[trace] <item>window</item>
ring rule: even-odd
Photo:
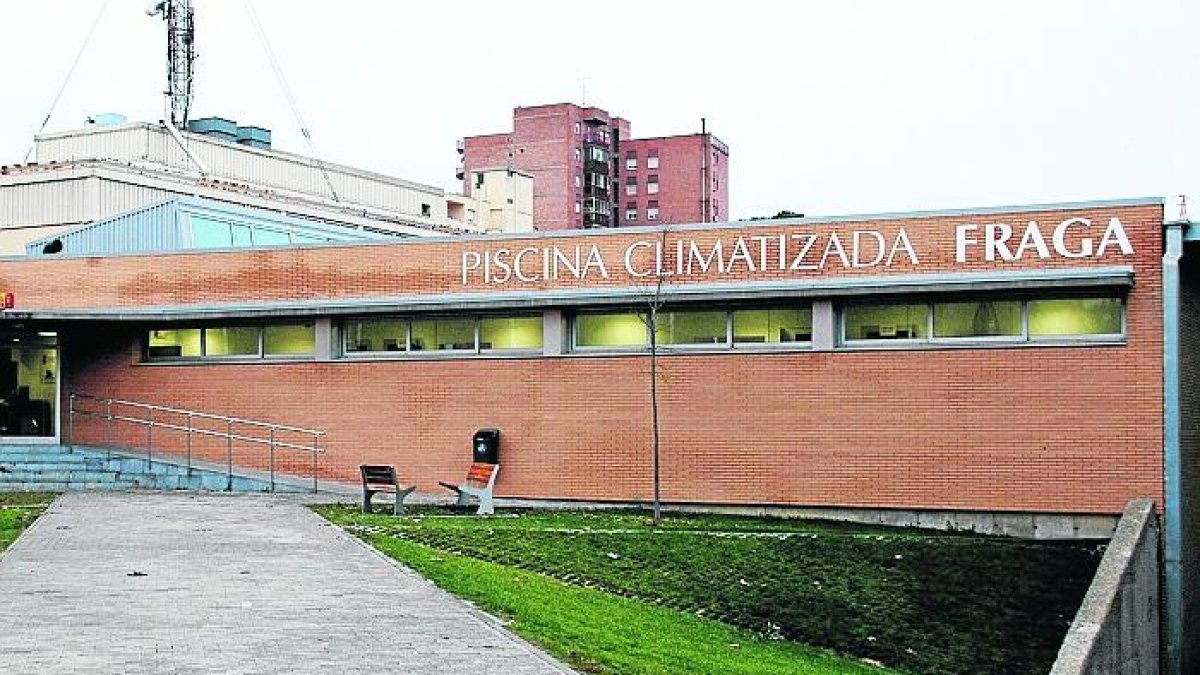
[[[1028,304],[1028,321],[1030,337],[1048,337],[1099,335],[1123,335],[1122,301],[1118,298],[1080,298],[1078,299],[1059,299],[1031,300]]]
[[[204,356],[250,356],[259,354],[259,329],[255,327],[230,327],[226,328],[204,328]]]
[[[909,340],[927,337],[928,304],[915,304],[865,305],[853,305],[846,307],[843,313],[844,338],[848,341],[861,340]]]
[[[578,188],[582,187],[582,177],[578,174],[576,174],[574,178],[575,183],[575,187]]]
[[[228,222],[192,215],[190,216],[192,240],[192,247],[202,249],[228,247],[232,246],[231,226]]]
[[[638,166],[638,161],[636,153],[630,151],[626,156],[626,161],[625,166],[626,170],[631,171],[637,170]]]
[[[575,204],[575,213],[577,214],[581,213],[582,209],[582,205],[580,201],[576,201]]]
[[[231,226],[232,241],[232,245],[246,247],[254,245],[250,226],[235,224]]]
[[[659,209],[656,207],[651,207],[647,209],[647,221],[654,221],[658,220],[659,214]]]
[[[638,218],[638,212],[636,208],[634,209],[626,209],[625,214],[625,220],[628,222],[635,222]]]
[[[648,347],[648,331],[640,313],[623,313],[579,314],[575,320],[575,346],[584,348],[593,347]]]
[[[480,349],[485,351],[490,350],[540,350],[543,346],[543,322],[541,316],[527,316],[523,317],[485,317],[480,320]]]
[[[812,312],[810,307],[802,308],[777,308],[734,310],[733,315],[733,342],[738,345],[763,344],[779,344],[812,341]]]
[[[475,350],[475,322],[473,318],[446,317],[448,318],[416,319],[411,322],[411,338],[410,351],[427,350]]]
[[[185,328],[183,329],[155,330],[149,332],[147,356],[152,359],[156,358],[201,357],[201,330],[194,328]]]
[[[432,214],[431,205],[427,203],[422,203],[420,208],[421,210],[421,216],[426,217],[431,217]]]
[[[646,164],[646,169],[659,169],[659,158],[657,154],[652,154],[647,157]]]
[[[657,194],[659,191],[658,177],[653,175],[648,178],[647,187],[647,194]]]
[[[343,348],[346,353],[381,351],[403,351],[407,350],[408,334],[408,321],[390,320],[357,320],[345,322],[343,326]]]
[[[637,185],[636,181],[627,182],[625,192],[629,196],[633,196],[637,194]]]
[[[298,324],[265,326],[263,334],[264,352],[265,356],[294,356],[311,355],[315,353],[315,329],[313,323],[302,323]]]
[[[658,312],[656,322],[656,343],[662,345],[714,345],[728,345],[727,324],[727,312],[718,310],[685,311]]]
[[[576,121],[574,124],[575,135],[579,135],[581,132],[581,126],[580,122]]]
[[[589,146],[587,153],[587,160],[594,162],[607,162],[609,158],[608,152],[605,148],[597,146]]]
[[[582,160],[582,151],[581,149],[577,147],[574,151],[575,159],[576,163]]]
[[[1018,301],[982,301],[980,302],[950,302],[934,304],[934,325],[933,334],[935,338],[995,337],[1020,337],[1022,333],[1022,303]]]

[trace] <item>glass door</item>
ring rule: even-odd
[[[58,438],[59,388],[59,354],[57,333],[43,332],[0,335],[0,438],[38,439],[53,440]]]

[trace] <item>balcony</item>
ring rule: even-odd
[[[609,215],[594,213],[585,213],[583,220],[583,227],[608,227],[612,225],[611,216]]]
[[[585,216],[590,215],[602,215],[606,217],[611,216],[612,204],[605,198],[588,197],[584,201],[583,209]]]
[[[591,131],[589,130],[583,134],[583,143],[590,145],[595,145],[607,147],[609,146],[607,135],[596,131]]]

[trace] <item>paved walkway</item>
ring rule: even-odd
[[[181,493],[69,493],[58,499],[0,560],[0,673],[441,673],[454,672],[524,674],[571,672],[498,626],[495,620],[442,592],[412,572],[399,568],[291,499],[266,496]]]

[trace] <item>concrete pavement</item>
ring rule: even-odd
[[[0,560],[0,671],[7,673],[354,673],[362,672],[539,674],[572,672],[502,628],[495,620],[442,592],[412,572],[395,565],[306,509],[297,498],[236,494],[118,492],[108,493],[73,492],[62,495]]]

